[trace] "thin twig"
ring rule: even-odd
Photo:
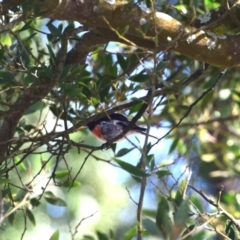
[[[77,224],[75,228],[74,233],[71,232],[71,228],[69,225],[70,229],[71,239],[74,240],[74,238],[78,231],[78,229],[82,223],[84,221],[89,218],[93,217],[97,212],[96,210],[95,212],[88,216],[81,219],[79,223]]]
[[[221,206],[219,201],[215,202],[206,195],[201,191],[200,191],[194,187],[190,185],[187,185],[191,188],[201,196],[209,203],[213,206],[217,208],[219,212],[226,216],[229,220],[231,220],[234,225],[235,225],[238,230],[239,232],[240,230],[240,223],[238,223],[238,221],[229,213],[222,207]]]
[[[226,71],[226,69],[224,69],[220,74],[218,78],[213,84],[212,86],[207,89],[190,105],[185,113],[182,117],[178,122],[177,124],[172,127],[169,131],[160,138],[159,139],[153,146],[157,144],[163,139],[171,133],[174,129],[178,127],[181,123],[189,114],[194,106],[210,92],[214,90],[215,87],[222,78]]]

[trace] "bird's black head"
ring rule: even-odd
[[[111,114],[110,114],[107,116],[102,117],[95,121],[93,121],[87,124],[88,128],[92,131],[96,125],[100,124],[103,121],[108,122],[106,121],[117,120],[124,122],[129,122],[129,120],[124,116],[118,113],[113,113]]]
[[[87,124],[88,128],[92,131],[95,127],[97,125],[104,121],[105,122],[113,120],[116,120],[121,121],[117,124],[122,125],[123,128],[128,126],[129,122],[130,122],[124,115],[117,113],[113,113],[103,117],[95,121],[93,121]],[[133,129],[137,131],[146,131],[146,128],[138,127],[138,126],[134,124],[132,128]]]

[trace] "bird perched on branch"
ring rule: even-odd
[[[107,142],[114,138],[123,132],[129,126],[130,122],[126,117],[118,113],[112,113],[114,114],[110,114],[107,116],[91,122],[87,124],[88,127],[91,132],[98,138]],[[140,127],[135,124],[128,130],[127,134],[136,133],[143,133],[147,130],[144,128]]]

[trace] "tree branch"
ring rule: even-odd
[[[191,188],[201,196],[209,203],[213,206],[217,208],[219,212],[220,212],[224,215],[230,220],[231,220],[238,230],[240,231],[240,225],[236,219],[229,213],[223,208],[220,205],[219,201],[215,202],[207,196],[201,191],[198,190],[194,187],[189,185],[187,185]]]
[[[81,1],[63,1],[60,3],[56,0],[44,2],[42,6],[43,17],[48,17],[52,19],[60,20],[77,21],[92,28],[97,29],[98,33],[104,36],[101,42],[115,41],[116,37],[112,34],[106,35],[105,32],[111,30],[107,22],[111,24],[111,29],[116,29],[119,34],[135,44],[139,47],[155,50],[156,46],[160,50],[172,50],[194,59],[214,65],[226,67],[240,66],[240,50],[239,45],[240,39],[240,35],[220,35],[239,27],[237,23],[239,22],[238,18],[240,15],[239,1],[236,2],[230,10],[221,8],[220,12],[223,17],[220,22],[213,21],[217,27],[211,25],[211,18],[215,19],[216,14],[220,18],[218,10],[214,10],[198,18],[201,24],[200,27],[205,26],[206,29],[212,29],[212,32],[184,25],[169,15],[162,12],[147,11],[136,4],[132,4],[122,1],[115,1],[115,4],[111,4],[106,1],[99,1],[98,5],[95,0]],[[5,5],[10,6],[5,0],[2,6],[6,9]],[[224,20],[228,22],[228,25],[223,25]],[[118,41],[123,42],[123,39],[118,37]]]

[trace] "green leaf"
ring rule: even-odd
[[[155,157],[153,154],[153,156],[149,163],[150,166],[150,170],[153,171],[156,165],[155,161]]]
[[[170,175],[171,175],[171,172],[166,170],[160,170],[156,172],[156,174],[159,179],[165,176]]]
[[[4,54],[5,52],[4,48],[1,48],[0,51],[0,61],[4,58]]]
[[[159,71],[166,68],[167,65],[169,65],[169,61],[162,61],[161,63],[160,61],[156,68],[157,71]]]
[[[191,195],[191,201],[196,208],[201,212],[203,212],[204,211],[203,202],[197,197],[193,195]],[[235,193],[234,196],[235,198]]]
[[[45,71],[43,72],[47,75],[46,76],[52,79],[53,78],[53,74],[50,68],[50,67],[45,66],[45,64],[43,64],[41,65],[43,70]]]
[[[71,180],[67,180],[69,181],[64,182],[62,186],[65,187],[69,188],[70,187],[77,187],[81,186],[81,183],[75,180],[74,182]]]
[[[146,156],[146,159],[148,164],[153,161],[154,161],[155,157],[154,154],[150,154]]]
[[[111,145],[111,150],[112,148],[113,153],[115,153],[117,144],[115,143]]]
[[[187,227],[186,226],[186,230],[181,234],[181,236],[185,236],[187,234],[195,228],[195,224],[194,224],[192,225],[191,225]],[[191,237],[187,237],[189,238],[186,238],[186,240],[191,240]],[[197,239],[199,239],[198,237]]]
[[[62,82],[60,85],[62,90],[69,96],[71,97],[75,97],[76,96],[82,92],[82,87],[79,87],[77,84],[73,83],[75,84],[71,83],[66,83]]]
[[[96,106],[100,103],[98,99],[96,97],[92,97],[91,100],[92,104],[95,106]]]
[[[0,84],[4,84],[13,81],[11,80],[15,80],[14,79],[17,74],[15,73],[2,72],[4,71],[0,72]]]
[[[135,147],[129,149],[127,148],[123,148],[119,150],[115,156],[117,157],[121,157],[132,151],[134,148]]]
[[[95,240],[95,238],[89,235],[84,235],[82,240]]]
[[[24,114],[25,115],[31,114],[35,112],[43,110],[44,106],[45,108],[45,103],[43,101],[39,101],[30,106]]]
[[[109,240],[109,239],[107,235],[98,231],[97,232],[97,236],[99,240]]]
[[[35,218],[31,211],[28,209],[26,211],[27,216],[32,224],[35,226],[36,226],[36,223]]]
[[[33,38],[36,34],[37,35],[36,31],[35,33],[32,33],[28,38],[24,39],[24,42],[26,42]]]
[[[10,188],[7,188],[3,190],[0,190],[2,195],[2,198],[6,197],[8,193],[9,195],[10,192]]]
[[[183,197],[182,193],[178,190],[175,196],[174,201],[177,206],[180,206],[182,202],[183,198]]]
[[[126,59],[127,65],[129,69],[132,69],[134,67],[135,69],[136,65],[140,64],[139,63],[139,60],[137,56],[135,55],[137,54],[132,54],[131,56]]]
[[[14,224],[15,212],[14,212],[8,216],[8,220],[11,225],[13,225]]]
[[[3,46],[8,47],[12,45],[12,41],[13,43],[11,36],[10,38],[10,34],[6,34],[2,33],[0,35],[0,41]]]
[[[33,20],[29,20],[31,21],[26,22],[26,24],[24,24],[24,26],[19,30],[17,31],[19,32],[24,31],[28,29],[29,29],[30,25],[31,24]]]
[[[238,236],[238,232],[234,224],[231,220],[227,220],[226,223],[225,228],[225,232],[228,237],[232,240],[239,240]]]
[[[175,138],[170,147],[168,154],[171,154],[176,148],[179,141],[179,138]]]
[[[105,75],[101,77],[100,76],[99,82],[98,80],[97,85],[100,97],[100,101],[103,102],[108,95],[109,93],[110,88],[112,81],[115,77],[110,75]]]
[[[48,191],[44,193],[44,199],[49,203],[53,205],[60,206],[67,206],[66,202],[60,198],[57,197],[51,192]]]
[[[123,56],[119,54],[117,54],[117,58],[118,62],[121,67],[123,71],[126,71],[127,67],[127,63]]]
[[[59,235],[60,237],[59,230],[56,230],[52,235],[49,240],[59,240]]]
[[[30,132],[30,131],[35,129],[35,126],[34,126],[30,124],[28,125],[26,125],[23,127],[25,131]]]
[[[134,226],[128,230],[124,235],[123,240],[132,240],[134,237],[135,236],[137,235],[137,226]]]
[[[5,178],[0,178],[0,185],[3,184],[10,182],[10,180]]]
[[[183,229],[184,228],[188,218],[189,214],[189,201],[187,200],[183,200],[181,204],[177,211],[174,215],[174,221],[176,226],[177,224],[178,229],[181,228]]]
[[[48,44],[47,43],[47,47],[49,51],[49,53],[54,63],[56,62],[56,57],[53,51],[51,46]]]
[[[166,238],[170,235],[172,227],[172,223],[169,217],[169,206],[167,200],[163,197],[161,197],[159,202],[158,205],[156,217],[156,223],[159,228],[161,232]]]
[[[57,179],[59,179],[67,177],[69,175],[69,171],[67,170],[61,170],[63,171],[59,171],[55,172],[54,178],[55,177]]]
[[[134,166],[130,164],[115,158],[114,157],[114,161],[116,161],[122,169],[136,176],[143,177],[147,177],[151,175],[144,172],[137,167]]]
[[[39,200],[36,198],[32,198],[31,200],[30,198],[30,202],[33,207],[36,207],[40,205],[41,204]]]
[[[152,235],[160,237],[158,236],[162,234],[161,233],[157,226],[156,227],[156,223],[150,219],[148,218],[146,218],[142,220],[142,223],[145,229]]]
[[[55,26],[54,26],[51,22],[47,24],[47,26],[49,30],[51,33],[51,34],[59,36],[61,35],[61,33],[57,27]]]
[[[139,111],[143,104],[144,103],[140,102],[138,103],[132,107],[131,106],[129,114],[131,114]]]
[[[64,66],[64,67],[61,74],[60,81],[61,82],[62,81],[66,81],[66,77],[70,75],[70,72],[73,67],[71,65],[68,65]]]
[[[124,29],[122,33],[123,36],[127,33],[130,27],[128,26],[130,25],[125,25]]]
[[[25,190],[21,189],[20,188],[14,198],[14,201],[18,202],[22,201],[24,197],[25,197],[27,192]]]
[[[131,80],[135,82],[140,82],[138,83],[144,82],[149,80],[149,75],[144,71],[146,70],[142,70],[140,73],[129,78]]]

